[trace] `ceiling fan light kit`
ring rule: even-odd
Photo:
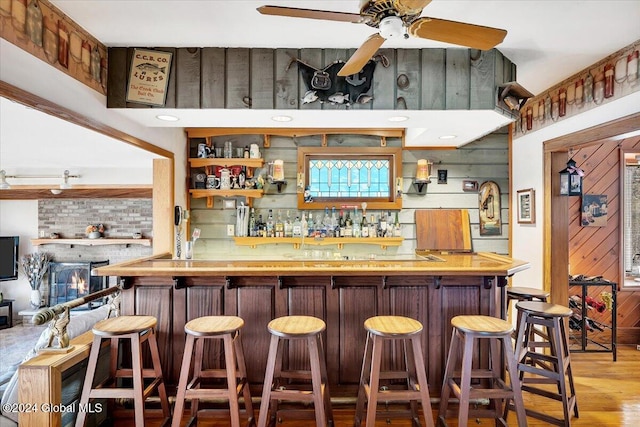
[[[465,46],[476,49],[487,50],[491,49],[504,40],[507,32],[501,29],[429,17],[420,17],[424,9],[432,0],[361,0],[360,7],[360,14],[276,6],[262,6],[257,9],[261,14],[356,23],[363,23],[374,28],[379,28],[379,33],[371,35],[356,51],[348,60],[338,74],[340,76],[349,76],[360,72],[364,66],[375,54],[386,39],[408,38],[410,36]]]

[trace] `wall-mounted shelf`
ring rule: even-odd
[[[252,168],[261,167],[264,165],[264,158],[194,158],[189,158],[190,167],[194,168],[210,166],[218,166],[227,167],[231,166],[238,165],[244,166]]]
[[[344,244],[362,244],[379,245],[383,250],[391,246],[400,246],[404,240],[402,237],[382,238],[320,238],[304,237],[306,238],[294,237],[289,238],[283,237],[234,237],[235,244],[241,246],[249,246],[254,248],[258,245],[274,244],[281,243],[292,244],[296,250],[303,244],[318,246],[336,245],[339,249],[343,248]]]
[[[127,246],[132,245],[151,246],[151,239],[116,238],[100,238],[96,239],[80,238],[73,239],[60,238],[56,239],[31,239],[31,244],[35,246],[55,244],[58,245],[68,245],[72,247],[75,245],[86,246],[95,246],[118,245],[125,245]]]

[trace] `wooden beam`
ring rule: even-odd
[[[173,247],[174,225],[173,221],[174,215],[173,209],[175,202],[174,179],[174,163],[173,159],[154,159],[153,164],[153,214],[153,253],[158,254],[167,252],[171,252]]]
[[[294,137],[320,135],[348,134],[363,135],[368,135],[384,137],[404,137],[404,129],[386,129],[382,128],[364,129],[342,128],[281,128],[185,128],[188,138],[204,138],[210,136],[233,135],[260,134],[269,135]]]

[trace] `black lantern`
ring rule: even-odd
[[[582,178],[584,174],[583,170],[577,167],[576,162],[571,158],[567,163],[566,168],[560,171],[560,195],[565,196],[582,196]]]

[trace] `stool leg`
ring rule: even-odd
[[[441,422],[445,420],[447,415],[448,403],[451,392],[451,387],[448,381],[453,377],[458,354],[459,342],[459,337],[455,328],[454,328],[452,334],[449,352],[447,358],[443,380],[443,384],[441,392],[441,397],[438,416]]]
[[[202,376],[202,365],[204,354],[204,338],[197,338],[195,341],[195,354],[194,363],[193,374],[192,378],[197,379],[195,384],[195,388],[200,388],[200,380]],[[190,403],[191,411],[191,417],[196,419],[199,407],[199,398],[192,398]]]
[[[464,345],[462,367],[460,385],[460,398],[458,420],[458,426],[466,426],[468,421],[469,405],[470,401],[469,395],[470,389],[472,364],[474,343],[475,337],[470,334],[466,334],[464,341]]]
[[[491,380],[491,388],[495,388],[497,383],[501,376],[501,356],[497,340],[498,339],[492,338],[489,339],[490,357],[490,368],[492,376]],[[502,417],[503,407],[504,402],[503,399],[490,399],[490,404],[494,404],[494,418],[498,419]]]
[[[160,378],[160,381],[157,387],[163,414],[167,418],[171,416],[171,414],[163,375],[156,335],[155,330],[151,330],[148,339],[148,343],[150,350],[155,378]]]
[[[227,377],[228,395],[230,409],[231,427],[240,427],[239,410],[236,379],[235,354],[231,334],[224,334],[223,338]]]
[[[144,427],[144,387],[143,382],[142,359],[140,337],[138,333],[134,333],[127,336],[131,341],[132,368],[133,386],[134,395],[135,427]]]
[[[573,405],[574,407],[574,414],[576,418],[579,418],[578,407],[573,378],[570,360],[567,362],[567,370],[566,368],[568,378],[571,396],[572,399],[576,400]],[[564,322],[561,320],[559,323],[560,327],[561,337],[563,345],[563,355],[568,359],[570,359],[569,344],[567,336]]]
[[[356,427],[360,426],[362,419],[362,415],[366,399],[365,385],[370,374],[371,366],[371,347],[372,343],[371,338],[371,334],[367,333],[360,379],[358,391],[358,396],[356,406],[354,425]]]
[[[270,403],[270,394],[274,376],[274,372],[279,344],[279,337],[273,334],[271,338],[267,362],[267,369],[265,375],[263,386],[263,390],[258,421],[258,427],[266,427]]]
[[[413,350],[413,356],[415,369],[416,371],[418,384],[422,403],[424,416],[427,427],[434,427],[430,401],[426,371],[422,354],[421,341],[420,337],[417,336],[411,339]]]
[[[321,375],[324,386],[324,394],[325,412],[327,419],[328,423],[335,425],[334,421],[331,402],[330,397],[328,376],[326,366],[326,361],[323,343],[322,342],[322,335],[318,333],[317,338],[320,360],[320,367]]]
[[[102,340],[100,336],[94,335],[86,372],[84,383],[80,400],[80,406],[86,406],[89,402],[91,390],[93,386],[93,383],[98,361],[99,354]],[[84,427],[87,413],[86,411],[79,411],[76,420],[76,427]]]
[[[556,354],[557,360],[558,386],[563,406],[563,412],[565,424],[566,426],[570,426],[570,418],[571,416],[569,410],[570,403],[566,385],[565,354],[562,344],[564,344],[560,336],[560,318],[556,317],[553,320],[554,327],[550,334],[550,338],[552,338],[552,354]]]
[[[317,337],[308,337],[307,341],[308,341],[312,381],[312,386],[314,398],[314,406],[316,418],[316,423],[317,427],[326,427],[325,403],[323,397],[323,387],[320,363],[320,358]]]
[[[250,389],[247,378],[247,373],[242,342],[241,335],[238,331],[234,340],[236,360],[237,360],[238,372],[241,379],[244,383],[243,388],[243,394],[245,405],[245,410],[248,417],[248,422],[249,426],[254,420],[254,413],[251,396]]]
[[[373,426],[375,425],[379,388],[379,380],[383,347],[384,341],[379,337],[373,334],[372,341],[373,341],[371,370],[369,384],[370,391],[368,404],[367,405],[367,411],[366,426]]]
[[[194,345],[194,336],[190,334],[187,334],[180,373],[180,376],[177,391],[172,422],[172,427],[179,427],[184,409],[186,391]]]
[[[403,339],[402,343],[404,358],[406,377],[407,390],[419,390],[419,385],[413,385],[412,381],[418,382],[416,366],[412,346],[409,350],[407,343],[412,344],[411,339]],[[410,400],[409,402],[412,420],[417,424],[419,424],[419,419],[417,409],[417,400]]]
[[[517,362],[511,346],[510,337],[502,338],[504,354],[506,361],[511,384],[511,388],[513,392],[513,399],[519,427],[527,427],[526,414],[521,389],[521,385],[518,376]],[[504,411],[504,419],[506,422],[506,416],[508,412],[509,400],[507,400]]]

